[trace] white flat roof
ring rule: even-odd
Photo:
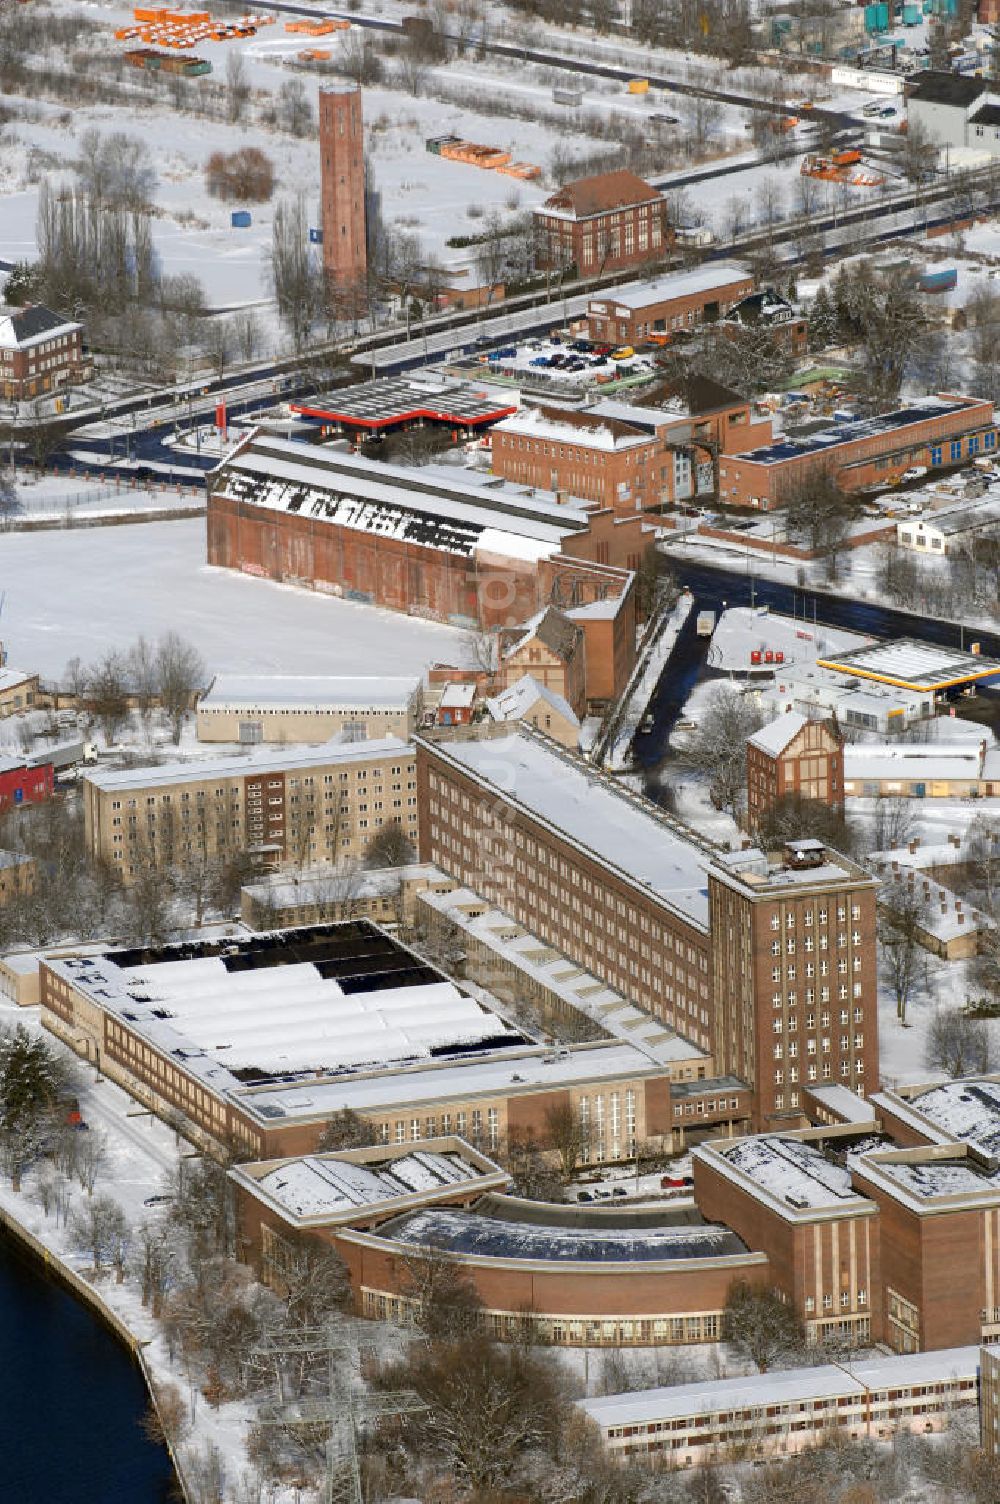
[[[391,709],[405,711],[422,682],[418,676],[380,676],[256,675],[221,674],[216,676],[198,706],[199,710],[238,711],[261,708],[302,711]]]
[[[318,747],[284,749],[270,746],[255,754],[193,758],[149,767],[88,773],[84,781],[106,792],[136,788],[167,786],[180,782],[199,782],[216,778],[230,778],[270,772],[293,772],[319,766],[375,760],[397,753],[403,755],[412,754],[412,745],[392,736],[360,741],[331,740]]]
[[[973,653],[939,646],[913,639],[899,639],[857,649],[844,653],[829,653],[821,655],[818,660],[820,667],[846,671],[863,677],[868,676],[898,684],[904,688],[930,690],[993,674],[1000,674],[1000,663]]]
[[[953,1378],[972,1380],[979,1374],[980,1350],[976,1345],[912,1354],[781,1371],[702,1383],[672,1386],[577,1401],[581,1408],[602,1428],[714,1414],[773,1405],[798,1404],[801,1410],[809,1407],[810,1401],[848,1396],[863,1398],[866,1393],[930,1384]]]
[[[841,1083],[815,1084],[810,1083],[804,1088],[808,1094],[846,1122],[861,1124],[869,1124],[874,1122],[875,1114],[871,1105]]]
[[[545,1091],[588,1081],[607,1081],[654,1075],[659,1072],[642,1049],[611,1041],[553,1049],[529,1047],[447,1063],[351,1076],[334,1081],[320,1081],[297,1085],[256,1088],[240,1097],[240,1106],[268,1121],[297,1116],[317,1116],[348,1108],[363,1113],[408,1109],[451,1098],[488,1097],[524,1087]]]
[[[591,297],[588,304],[589,311],[593,311],[596,305],[610,307],[619,304],[632,309],[640,308],[650,304],[690,296],[741,281],[752,281],[752,274],[745,265],[733,262],[714,262],[683,272],[667,274],[659,278],[632,282],[610,288]]]
[[[626,882],[650,892],[704,930],[708,929],[708,895],[706,869],[710,856],[691,832],[690,839],[659,816],[655,808],[623,792],[620,787],[577,758],[562,755],[524,733],[484,740],[435,742],[432,748],[484,783],[493,786],[596,859],[614,868]]]
[[[978,779],[981,773],[982,747],[981,742],[918,744],[895,743],[879,744],[847,744],[844,749],[844,781],[872,779],[909,781],[918,780]]]

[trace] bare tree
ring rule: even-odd
[[[681,765],[707,777],[711,799],[716,806],[736,815],[742,807],[746,793],[746,741],[763,725],[763,714],[756,700],[742,694],[734,687],[723,685],[716,689],[704,708],[698,727],[690,736],[678,759]]]
[[[87,674],[85,691],[89,710],[96,720],[108,745],[112,745],[121,729],[128,723],[129,713],[128,688],[128,668],[126,662],[118,652],[107,652]]]
[[[71,1218],[70,1227],[75,1238],[91,1255],[95,1272],[99,1272],[104,1264],[112,1264],[119,1270],[123,1269],[128,1237],[127,1221],[120,1204],[108,1195],[91,1196]]]
[[[565,1180],[569,1179],[583,1155],[585,1148],[583,1131],[579,1113],[569,1101],[553,1104],[545,1113],[545,1136],[551,1145],[558,1153],[563,1176]]]
[[[407,865],[415,859],[415,849],[409,837],[404,831],[398,819],[388,821],[372,836],[365,850],[364,863],[369,869],[396,868]]]
[[[162,706],[170,719],[174,743],[178,743],[185,718],[189,712],[195,692],[205,684],[207,671],[200,653],[175,632],[169,631],[158,640],[156,660],[159,693]]]
[[[905,845],[911,837],[914,827],[914,818],[912,801],[904,795],[882,796],[876,800],[873,813],[873,827],[872,831],[873,849],[879,851],[896,849]]]
[[[75,1173],[81,1187],[87,1192],[88,1198],[92,1197],[97,1179],[107,1160],[107,1138],[100,1130],[89,1130],[82,1136],[76,1158]]]
[[[280,200],[275,207],[272,230],[271,275],[279,314],[290,335],[296,352],[302,349],[313,325],[320,316],[326,302],[322,271],[317,265],[309,250],[307,218],[303,198],[294,201]]]
[[[244,54],[240,50],[232,49],[227,53],[225,76],[225,90],[227,117],[230,123],[237,123],[244,118],[250,94],[250,88]]]
[[[922,935],[927,924],[927,907],[922,888],[918,884],[899,881],[887,885],[879,896],[878,911],[878,935],[880,968],[886,982],[892,989],[900,1022],[905,1023],[907,1006],[918,975],[918,961]]]
[[[841,488],[833,473],[825,467],[817,466],[804,476],[793,494],[786,498],[786,526],[789,537],[803,544],[813,553],[825,556],[827,576],[832,579],[837,578],[840,548],[848,532],[851,521],[860,511],[860,500]]]
[[[929,1069],[943,1071],[953,1078],[988,1073],[992,1067],[989,1029],[986,1020],[973,1018],[962,1009],[939,1009],[930,1020],[925,1047],[925,1064]]]
[[[372,1124],[353,1109],[344,1107],[334,1114],[325,1127],[317,1145],[317,1152],[327,1152],[369,1146],[376,1141]]]
[[[737,1280],[729,1287],[722,1322],[723,1340],[733,1347],[740,1356],[750,1359],[761,1374],[773,1368],[776,1363],[799,1353],[805,1348],[805,1334],[794,1308],[780,1297],[777,1291],[752,1287],[745,1281]]]
[[[277,112],[279,125],[290,134],[297,137],[305,136],[309,131],[313,123],[313,109],[303,83],[298,79],[288,79],[281,84],[277,99]]]
[[[146,638],[141,635],[130,649],[125,659],[125,672],[128,689],[136,704],[147,742],[151,740],[152,714],[158,698],[159,684],[155,651]]]

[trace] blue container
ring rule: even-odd
[[[920,4],[905,3],[902,9],[902,24],[905,26],[912,26],[920,24],[922,17],[922,10]]]
[[[323,233],[321,228],[313,227],[309,227],[309,242],[312,244],[323,244]]]
[[[923,272],[919,280],[919,287],[922,292],[939,292],[954,289],[957,285],[958,277],[957,268],[947,268],[939,270]]]
[[[247,228],[251,226],[252,222],[252,217],[250,211],[246,210],[240,210],[231,212],[231,226],[235,228]]]

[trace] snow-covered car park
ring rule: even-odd
[[[534,338],[519,344],[509,342],[478,356],[479,364],[487,366],[493,375],[514,377],[526,373],[576,385],[595,383],[603,384],[628,378],[651,376],[655,368],[653,355],[638,354],[628,346],[619,347],[568,336],[553,335],[547,338]]]

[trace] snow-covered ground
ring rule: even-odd
[[[15,525],[19,518],[29,522],[48,520],[71,523],[77,517],[116,516],[189,507],[204,501],[204,486],[153,485],[140,487],[128,484],[127,479],[102,481],[60,474],[40,476],[32,472],[18,473],[15,485],[16,506]]]
[[[764,663],[753,666],[750,659],[753,652],[783,653],[783,664],[811,663],[824,653],[843,652],[863,646],[873,640],[860,634],[810,621],[790,618],[771,611],[767,608],[736,607],[721,613],[711,640],[707,661],[711,668],[723,671],[749,672],[752,667],[763,667],[766,674],[773,671]]]
[[[205,524],[199,518],[110,528],[3,535],[0,581],[6,594],[1,631],[10,662],[52,678],[60,676],[71,656],[91,661],[106,651],[125,649],[141,633],[151,638],[174,629],[197,645],[211,672],[390,674],[422,673],[432,661],[465,662],[469,652],[469,635],[458,629],[214,568],[205,565]]]

